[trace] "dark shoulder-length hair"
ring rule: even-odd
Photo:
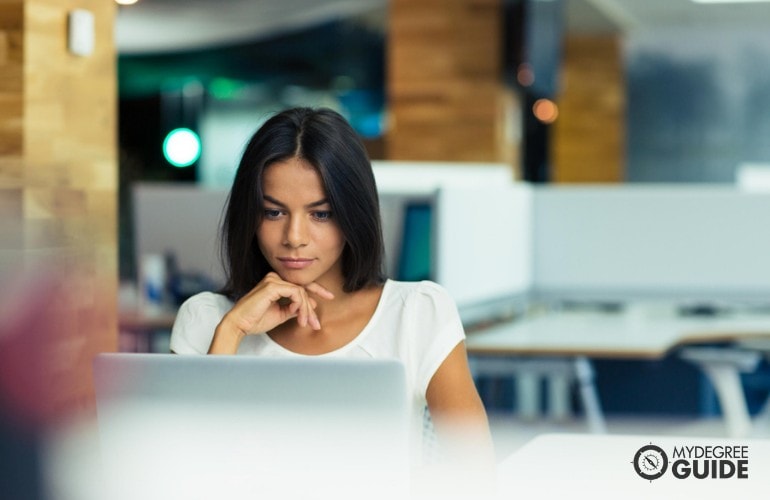
[[[348,293],[384,281],[383,268],[384,251],[377,189],[370,161],[360,138],[341,115],[331,109],[293,108],[276,114],[264,123],[248,142],[240,162],[228,199],[221,229],[221,253],[226,279],[222,292],[234,301],[245,295],[272,270],[259,248],[256,233],[264,212],[263,177],[265,169],[272,164],[296,157],[305,160],[317,170],[322,180],[332,212],[345,240],[345,246],[342,255],[343,289]]]

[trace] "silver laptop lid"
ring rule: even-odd
[[[326,489],[338,497],[358,497],[375,482],[399,496],[405,488],[409,462],[407,394],[403,364],[395,360],[299,359],[278,359],[247,356],[192,356],[165,354],[104,353],[93,359],[98,421],[106,483],[112,498],[247,498],[269,494],[271,498],[317,496]]]

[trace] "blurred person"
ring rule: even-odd
[[[44,498],[43,491],[41,436],[44,422],[49,411],[43,407],[38,360],[34,347],[40,340],[35,318],[37,312],[32,297],[26,297],[25,290],[29,289],[25,284],[3,272],[3,288],[0,297],[0,470],[0,497],[11,500],[19,499],[30,500]],[[21,292],[21,300],[16,299],[16,292]]]
[[[0,281],[4,285],[0,289],[0,471],[0,498],[10,500],[54,498],[47,486],[46,464],[47,460],[46,450],[50,440],[82,413],[84,405],[78,383],[87,376],[84,372],[85,367],[70,365],[70,354],[78,355],[83,344],[73,327],[74,309],[70,292],[73,280],[62,272],[40,266],[35,271],[6,270],[0,273]]]
[[[488,480],[495,463],[486,413],[476,390],[467,362],[463,328],[453,298],[439,285],[430,281],[400,282],[383,277],[383,243],[377,191],[371,164],[359,137],[343,117],[330,109],[294,108],[273,116],[253,135],[245,149],[229,195],[222,226],[222,253],[227,280],[220,293],[203,292],[190,298],[181,306],[172,330],[170,349],[177,354],[234,354],[273,357],[299,357],[399,359],[405,366],[411,415],[412,438],[422,447],[424,421],[434,421],[446,465],[459,465],[464,473],[479,473]],[[430,466],[426,452],[412,460],[417,466]]]

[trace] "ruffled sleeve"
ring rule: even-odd
[[[459,343],[465,339],[465,334],[455,302],[444,288],[433,282],[423,281],[419,285],[405,311],[417,327],[414,358],[417,362],[416,379],[416,388],[423,397],[433,376],[448,355]]]
[[[204,292],[195,295],[184,302],[178,312],[172,330],[170,344],[171,351],[180,354],[207,354],[216,328],[226,312],[232,307],[232,303],[224,296],[208,292]]]

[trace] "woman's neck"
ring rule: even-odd
[[[362,290],[351,292],[345,292],[341,286],[326,288],[334,294],[334,298],[329,300],[313,297],[317,304],[315,312],[323,325],[324,318],[329,319],[336,319],[350,311],[355,309],[357,300],[362,294]]]

